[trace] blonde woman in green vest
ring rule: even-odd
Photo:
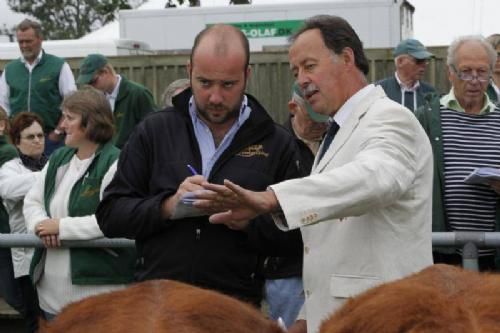
[[[63,248],[60,241],[69,240],[87,240],[103,237],[94,214],[103,190],[112,177],[119,151],[111,142],[113,135],[113,119],[109,104],[102,93],[90,87],[86,87],[64,98],[62,103],[63,119],[61,126],[65,133],[65,146],[55,151],[51,156],[35,185],[25,197],[24,211],[28,232],[33,232],[42,239],[45,249],[36,249],[31,266],[30,273],[38,291],[40,306],[46,319],[52,319],[67,304],[89,296],[122,288],[132,280],[133,265],[135,260],[135,250],[114,248]]]

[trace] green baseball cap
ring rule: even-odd
[[[98,70],[102,69],[108,62],[107,58],[100,54],[90,54],[85,58],[84,58],[80,64],[80,70],[79,75],[77,79],[77,84],[81,85],[90,83]]]
[[[301,98],[303,99],[306,111],[311,119],[316,122],[327,122],[329,118],[329,116],[318,113],[313,110],[311,105],[304,98],[302,90],[296,82],[295,82],[292,87],[292,95],[296,94]]]
[[[434,55],[428,51],[423,44],[419,41],[415,39],[405,39],[398,44],[394,50],[394,57],[401,55],[406,54],[410,55],[416,59],[427,59],[433,57]]]

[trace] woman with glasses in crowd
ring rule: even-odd
[[[0,194],[9,217],[10,234],[23,234],[27,232],[23,215],[23,201],[26,194],[33,186],[40,171],[44,166],[47,160],[44,154],[44,141],[43,122],[37,114],[30,112],[21,112],[15,116],[11,123],[10,135],[11,141],[17,149],[19,157],[13,159],[3,164],[0,170]],[[36,332],[39,312],[37,295],[29,276],[29,269],[33,252],[33,248],[11,248],[15,288],[20,292],[22,303],[21,313],[26,323],[27,331]]]
[[[135,260],[135,250],[130,248],[61,248],[61,240],[88,240],[103,237],[94,214],[103,190],[113,175],[115,162],[120,151],[110,142],[113,136],[113,118],[110,106],[103,93],[90,87],[85,87],[63,98],[62,106],[63,119],[61,126],[65,133],[65,146],[55,151],[32,189],[26,196],[24,210],[28,231],[36,234],[44,243],[45,249],[36,249],[32,264],[32,277],[37,289],[43,316],[49,320],[53,319],[65,305],[89,296],[122,288],[132,280],[133,267]]]

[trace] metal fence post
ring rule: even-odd
[[[474,271],[479,271],[478,258],[478,249],[476,245],[472,242],[468,242],[464,245],[463,249],[462,258],[462,265],[464,269],[466,269]]]

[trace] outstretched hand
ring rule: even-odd
[[[218,224],[224,224],[233,229],[242,229],[246,227],[249,221],[259,215],[273,211],[278,205],[277,199],[272,191],[257,192],[244,189],[228,180],[224,180],[224,185],[211,184],[206,182],[201,185],[208,191],[197,194],[197,201],[195,201],[194,206],[200,209],[211,210],[218,213],[211,215],[209,219],[211,223]]]

